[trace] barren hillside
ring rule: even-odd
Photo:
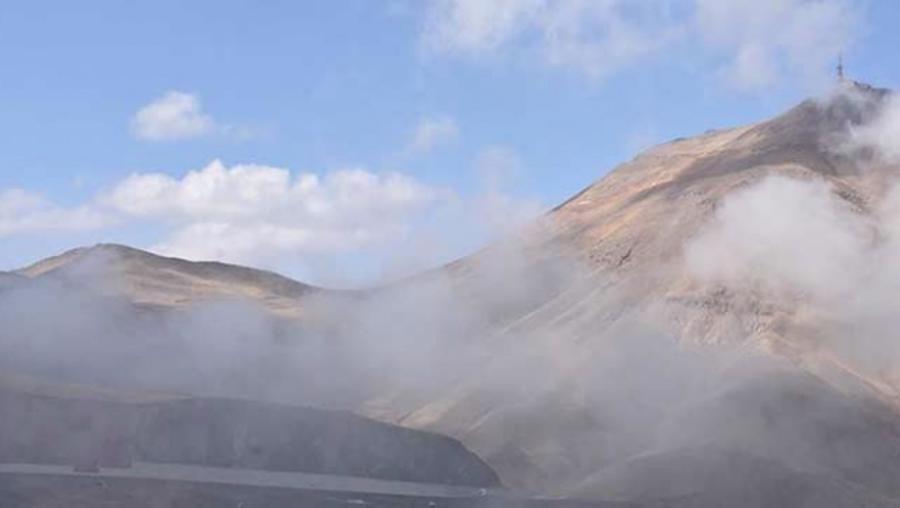
[[[415,427],[433,429],[459,437],[496,467],[510,484],[559,488],[639,454],[673,447],[659,429],[677,425],[687,403],[698,422],[740,420],[743,434],[730,434],[724,445],[770,457],[778,451],[758,444],[788,442],[803,450],[777,460],[801,471],[823,471],[885,486],[885,481],[870,478],[895,469],[900,452],[895,408],[897,363],[884,358],[872,363],[872,351],[862,353],[853,345],[857,316],[842,316],[806,288],[781,290],[778,271],[773,276],[779,288],[754,280],[718,280],[693,270],[685,252],[715,224],[732,195],[781,179],[798,186],[821,184],[838,210],[866,224],[898,175],[898,167],[869,157],[854,157],[840,151],[840,136],[876,116],[888,92],[850,83],[845,91],[823,100],[810,100],[769,121],[670,142],[642,153],[562,205],[518,239],[533,272],[557,258],[561,249],[571,253],[581,272],[576,281],[545,293],[544,299],[490,335],[496,351],[531,351],[524,367],[531,375],[502,376],[503,360],[488,362],[488,367],[419,407],[407,407],[402,396],[373,401],[370,412]],[[780,383],[760,383],[755,374],[747,378],[768,419],[754,423],[752,410],[741,421],[727,386],[740,378],[737,358],[759,355],[764,378],[777,371]],[[790,412],[814,393],[825,402],[815,406],[816,422],[803,432],[782,434],[808,414]],[[716,344],[707,351],[727,351],[714,368],[683,359],[685,347]],[[850,461],[865,466],[829,465],[819,454],[840,456],[840,445],[852,450]],[[815,224],[810,224],[810,249],[801,253],[812,267],[828,252],[816,251]],[[709,434],[695,434],[677,446],[705,446],[723,427],[712,427]],[[831,432],[873,442],[836,445]],[[755,227],[780,229],[779,218],[761,216]],[[866,411],[823,408],[874,404],[876,417]],[[754,259],[750,274],[766,272],[771,261]],[[690,383],[714,384],[712,391],[695,393]],[[861,235],[877,243],[877,226]],[[709,402],[693,406],[696,396]],[[728,250],[716,262],[734,255]]]
[[[249,299],[261,303],[274,312],[286,315],[297,315],[300,311],[298,304],[299,299],[316,288],[271,272],[216,262],[192,262],[181,259],[164,257],[121,245],[103,244],[97,246],[75,249],[18,270],[18,274],[31,278],[51,277],[86,284],[96,284],[109,293],[123,295],[134,303],[167,306],[184,306],[199,302],[221,299]]]
[[[520,232],[451,265],[347,299],[267,272],[220,264],[167,259],[117,245],[78,249],[19,271],[33,280],[99,281],[106,292],[137,303],[189,310],[197,303],[234,298],[258,301],[277,315],[291,317],[289,334],[273,334],[265,327],[242,329],[227,366],[248,381],[277,380],[280,392],[262,391],[261,398],[331,400],[368,417],[456,437],[495,469],[505,484],[527,490],[711,507],[750,492],[774,492],[775,498],[754,497],[748,506],[773,502],[817,506],[822,499],[855,499],[889,507],[900,495],[894,480],[900,473],[900,417],[897,412],[900,360],[894,337],[898,279],[894,187],[900,168],[867,146],[850,144],[856,133],[875,122],[893,96],[887,91],[847,81],[828,97],[806,101],[769,121],[668,142],[636,156]],[[227,324],[202,347],[235,342]],[[730,474],[746,475],[749,483],[730,483]],[[187,365],[208,367],[202,354]],[[684,473],[684,462],[699,473]]]

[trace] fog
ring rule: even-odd
[[[845,142],[836,144],[845,154],[856,153],[857,170],[841,181],[773,175],[725,197],[712,220],[685,247],[686,270],[707,284],[717,284],[730,289],[755,291],[807,313],[817,329],[814,341],[834,348],[864,368],[864,373],[896,382],[900,345],[894,332],[898,326],[896,301],[900,301],[900,189],[895,149],[899,142],[897,97],[892,94],[880,101],[880,107],[864,124],[850,124],[841,132]],[[865,198],[852,190],[854,185],[869,192]],[[865,100],[850,89],[848,97],[856,101]]]
[[[274,317],[261,307],[242,301],[211,302],[184,309],[137,308],[117,297],[89,290],[110,276],[96,263],[73,278],[37,280],[0,294],[0,322],[5,324],[0,353],[6,372],[18,372],[65,382],[130,390],[244,398],[349,410],[388,421],[449,434],[458,438],[496,468],[508,486],[534,492],[565,492],[579,487],[589,475],[637,455],[694,446],[713,438],[710,428],[701,439],[678,423],[687,419],[698,429],[692,408],[703,407],[710,419],[720,417],[719,397],[733,388],[764,381],[773,372],[787,371],[790,366],[746,345],[701,348],[665,329],[648,307],[631,308],[617,285],[562,251],[536,260],[528,250],[510,242],[484,250],[470,263],[420,275],[370,293],[326,293],[310,296],[300,321]],[[749,424],[740,441],[726,431],[717,435],[729,442],[764,441],[766,429]],[[529,450],[518,459],[509,456],[513,449]]]
[[[868,149],[874,151],[875,155],[884,162],[895,163],[900,162],[900,114],[900,99],[893,93],[886,98],[874,117],[870,121],[860,125],[851,127],[848,131],[846,141],[851,148]],[[857,102],[866,100],[850,92],[849,93]]]
[[[459,437],[497,469],[515,487],[591,493],[591,483],[604,484],[619,464],[688,447],[738,450],[776,460],[797,471],[842,475],[864,460],[888,475],[900,468],[882,455],[895,451],[896,439],[879,451],[879,435],[868,432],[884,422],[855,415],[857,400],[804,373],[797,358],[779,358],[750,340],[704,347],[670,329],[655,310],[668,304],[663,295],[652,294],[638,305],[628,298],[628,282],[586,264],[575,252],[528,242],[528,231],[509,236],[466,261],[363,292],[317,291],[306,298],[300,320],[276,317],[249,301],[221,301],[174,309],[136,306],[100,288],[112,278],[101,258],[66,276],[27,281],[0,292],[0,358],[5,371],[105,387],[246,398],[345,409]],[[868,376],[896,379],[900,348],[893,331],[899,326],[895,302],[900,301],[900,187],[892,186],[864,206],[845,198],[825,179],[772,175],[724,197],[695,237],[683,239],[683,260],[668,276],[685,276],[701,284],[760,295],[762,299],[815,315],[814,343],[862,366]],[[877,148],[877,157],[890,162],[895,122],[880,114],[873,122],[848,128],[845,139]],[[851,436],[833,444],[816,430],[820,426],[850,430]],[[797,393],[812,403],[802,407],[788,395]],[[882,485],[858,474],[853,481]],[[829,448],[846,445],[843,456]]]

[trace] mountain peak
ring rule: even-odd
[[[769,135],[772,140],[792,143],[805,142],[815,144],[818,148],[822,141],[845,132],[848,127],[857,126],[868,122],[877,114],[887,97],[892,94],[890,90],[854,81],[848,81],[840,83],[823,97],[808,99],[781,115],[760,124],[756,127]]]
[[[695,137],[683,138],[654,147],[616,168],[604,177],[552,211],[551,216],[559,234],[552,239],[573,242],[592,260],[607,268],[654,265],[662,260],[675,259],[680,255],[679,245],[708,221],[725,195],[772,174],[778,174],[806,179],[823,178],[832,183],[837,194],[858,209],[875,198],[879,185],[892,172],[870,167],[867,162],[844,149],[852,130],[875,119],[894,92],[862,83],[846,81],[821,98],[809,99],[771,119],[741,127],[711,131]]]

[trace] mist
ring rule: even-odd
[[[0,294],[0,319],[6,326],[0,346],[6,369],[56,381],[137,391],[240,398],[348,410],[390,422],[455,436],[495,467],[507,485],[529,492],[577,492],[588,473],[611,467],[634,456],[698,445],[699,438],[678,423],[688,418],[695,429],[708,420],[694,416],[694,408],[703,406],[711,419],[721,414],[718,396],[738,387],[760,383],[769,391],[771,372],[787,372],[789,366],[745,344],[706,349],[668,332],[652,309],[660,301],[630,309],[626,292],[605,275],[592,272],[575,256],[562,251],[537,261],[523,245],[510,242],[482,251],[474,261],[443,271],[430,272],[369,293],[324,292],[307,298],[302,321],[274,317],[263,308],[246,301],[216,301],[181,309],[137,308],[117,297],[89,289],[108,277],[99,263],[79,272],[74,280],[41,280]],[[703,443],[716,437],[727,447],[765,440],[766,427],[749,424],[743,433],[706,431]],[[529,450],[530,457],[510,458],[511,449]]]
[[[894,332],[897,326],[896,303],[900,294],[900,188],[893,146],[897,140],[897,97],[889,93],[862,123],[848,124],[838,137],[828,137],[844,156],[855,154],[856,171],[835,182],[814,175],[791,176],[772,174],[725,197],[709,223],[685,247],[686,271],[704,283],[719,285],[729,290],[754,292],[789,307],[815,330],[802,332],[816,347],[832,348],[873,379],[880,379],[884,396],[894,396],[900,347]],[[856,184],[870,192],[863,198],[851,188]],[[854,93],[841,95],[853,101],[865,100]]]
[[[574,245],[559,243],[551,217],[508,235],[469,258],[379,287],[356,291],[317,290],[303,297],[301,317],[279,317],[251,300],[226,300],[171,307],[133,304],[115,290],[115,275],[104,269],[110,260],[98,258],[63,277],[48,276],[14,283],[0,293],[0,358],[5,372],[118,389],[238,398],[348,410],[376,419],[454,436],[494,467],[506,485],[527,491],[628,498],[678,496],[700,484],[717,483],[712,477],[691,477],[682,490],[663,481],[637,481],[647,461],[677,459],[696,465],[725,464],[749,468],[760,488],[773,479],[756,466],[774,460],[781,475],[822,475],[898,494],[888,481],[900,468],[891,458],[900,448],[891,423],[883,398],[895,395],[900,363],[895,302],[900,300],[900,187],[891,183],[861,200],[841,187],[865,178],[875,162],[869,150],[859,172],[837,183],[810,172],[790,176],[774,168],[724,196],[694,234],[677,245],[673,263],[648,268],[658,280],[685,280],[714,292],[747,294],[796,318],[792,325],[778,331],[791,351],[785,355],[757,335],[703,342],[665,319],[672,299],[639,278],[590,264]],[[893,156],[886,144],[895,126],[885,113],[846,128],[844,139],[877,147],[877,163],[889,164]],[[819,431],[834,428],[839,437]]]

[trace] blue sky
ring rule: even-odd
[[[7,1],[0,12],[0,269],[9,269],[71,247],[109,240],[190,258],[214,258],[280,270],[314,282],[344,286],[365,283],[438,263],[465,253],[570,196],[646,146],[673,138],[762,119],[828,87],[836,53],[843,51],[852,77],[895,88],[900,78],[896,57],[900,5],[893,1],[811,0],[594,0],[437,0],[56,2]]]

